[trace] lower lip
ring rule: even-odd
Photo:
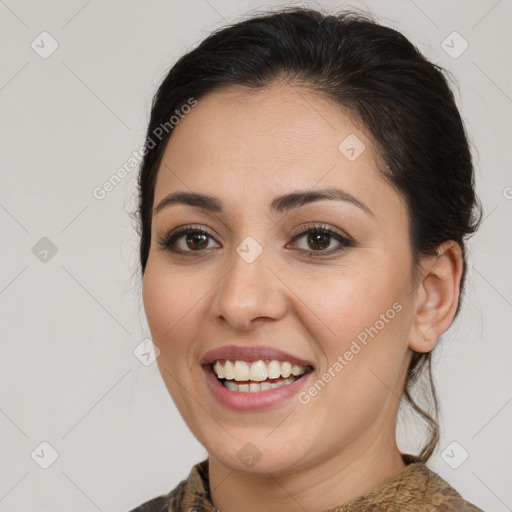
[[[224,406],[230,409],[240,411],[263,410],[276,406],[298,393],[301,388],[306,384],[312,372],[309,372],[300,378],[289,384],[273,389],[257,392],[250,393],[231,391],[224,387],[213,372],[210,365],[203,367],[205,371],[207,379],[207,383],[215,398]]]

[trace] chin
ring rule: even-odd
[[[202,443],[208,451],[209,455],[217,460],[228,470],[239,472],[264,475],[269,473],[278,474],[298,468],[304,461],[304,450],[298,450],[298,443],[293,441],[289,436],[277,437],[273,439],[260,429],[255,435],[240,435],[233,439],[226,435],[230,439],[225,442],[220,442],[212,440],[206,443]]]

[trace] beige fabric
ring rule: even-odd
[[[419,458],[406,454],[402,454],[404,461],[407,465],[403,470],[365,495],[324,512],[327,512],[483,512],[481,509],[464,500],[459,493],[437,474],[428,468]],[[208,458],[193,467],[187,479],[182,481],[176,488],[166,495],[155,498],[141,505],[129,512],[217,512],[210,499],[208,476]]]

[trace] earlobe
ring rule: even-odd
[[[458,305],[460,289],[460,282],[464,265],[461,247],[456,241],[448,241],[440,245],[435,256],[424,256],[421,265],[421,275],[416,297],[414,325],[409,342],[409,348],[414,351],[425,353],[434,349],[440,336],[448,329],[454,318]]]

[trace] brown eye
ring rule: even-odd
[[[305,239],[305,247],[300,247],[300,244],[296,244],[300,250],[307,253],[312,256],[321,256],[341,252],[354,245],[350,239],[338,233],[333,231],[322,225],[307,229],[295,236],[294,240]],[[338,246],[327,250],[333,242],[337,242]]]
[[[183,226],[168,234],[164,239],[159,241],[158,243],[171,252],[182,253],[186,253],[203,252],[203,250],[208,248],[209,241],[214,239],[209,233],[202,229],[194,228],[190,226]]]
[[[308,243],[313,249],[322,250],[326,249],[330,243],[330,235],[323,233],[317,233],[313,234],[309,233],[309,235],[307,239]]]
[[[203,234],[195,233],[191,233],[186,236],[185,240],[188,247],[194,250],[198,250],[206,248],[208,244],[208,236]]]

